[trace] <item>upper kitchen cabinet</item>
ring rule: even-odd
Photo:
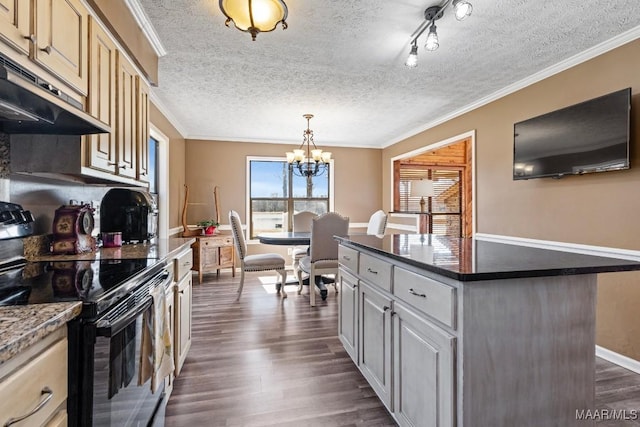
[[[149,182],[149,87],[139,75],[137,78],[137,122],[138,164],[137,170],[138,174],[137,179],[140,181]]]
[[[90,71],[88,105],[88,112],[96,118],[111,126],[114,131],[110,133],[87,135],[87,145],[88,167],[103,171],[112,174],[116,174],[116,61],[117,49],[115,44],[109,36],[100,26],[95,19],[89,18],[89,25],[90,38],[89,55],[90,59],[89,66]]]
[[[23,0],[0,0],[0,38],[9,45],[20,52],[25,55],[29,54],[31,31],[30,24],[31,2]]]
[[[117,146],[117,174],[133,179],[137,178],[137,169],[138,161],[137,157],[138,149],[137,120],[138,116],[137,111],[137,74],[132,64],[118,51],[117,60],[117,119],[116,134]]]
[[[35,0],[35,45],[33,49],[33,56],[34,60],[58,76],[82,95],[86,95],[88,91],[88,36],[88,11],[80,0]],[[28,3],[23,0],[19,1]]]

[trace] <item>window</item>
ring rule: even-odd
[[[262,158],[249,160],[249,235],[251,239],[263,232],[291,231],[293,214],[302,211],[310,211],[320,214],[328,212],[332,207],[332,162],[326,172],[320,176],[310,177],[300,177],[293,174],[286,160]]]
[[[148,142],[149,146],[148,152],[149,152],[148,174],[149,182],[149,192],[156,195],[159,193],[158,188],[158,173],[159,169],[158,164],[158,149],[159,143],[154,137],[150,137]]]
[[[461,237],[461,192],[462,170],[458,168],[442,169],[409,167],[402,165],[400,169],[399,191],[400,195],[400,202],[399,211],[412,212],[420,211],[419,204],[421,197],[417,196],[411,196],[411,185],[414,180],[423,179],[433,180],[434,196],[428,199],[425,211],[430,212],[428,228],[429,233]]]

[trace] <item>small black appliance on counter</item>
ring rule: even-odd
[[[158,211],[157,206],[150,194],[144,191],[135,189],[115,188],[108,191],[103,198],[100,207],[100,232],[122,232],[122,243],[142,242],[149,241],[157,235],[157,225]]]

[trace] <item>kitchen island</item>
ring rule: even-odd
[[[594,420],[580,420],[580,415],[594,409],[595,387],[595,313],[598,273],[640,270],[640,262],[468,239],[428,235],[391,235],[383,236],[354,235],[339,238],[340,286],[339,336],[345,348],[400,426],[576,426],[593,425]]]

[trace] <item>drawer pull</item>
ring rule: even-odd
[[[413,288],[410,288],[409,291],[410,294],[421,297],[426,298],[426,294],[417,293]]]
[[[31,416],[40,410],[52,399],[53,395],[53,391],[46,385],[41,391],[41,396],[42,394],[41,400],[35,408],[27,414],[7,420],[3,427],[7,427],[19,422]]]
[[[375,271],[368,267],[367,270],[369,273],[377,275],[378,273],[379,272]]]
[[[190,266],[191,264],[191,262],[189,261],[187,261],[183,263],[183,266]]]
[[[24,38],[25,39],[29,41],[30,43],[35,44],[37,43],[36,35],[32,34],[28,36],[23,36]]]
[[[345,255],[344,257],[343,255],[343,259],[347,261],[351,261],[351,258],[350,257]]]

